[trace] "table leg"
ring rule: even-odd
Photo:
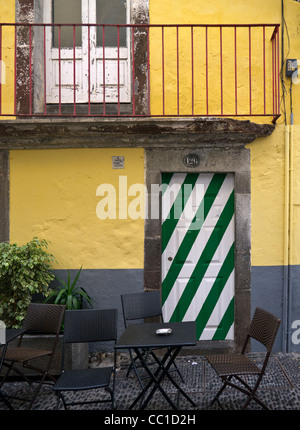
[[[165,398],[172,407],[174,409],[178,409],[172,401],[165,391],[161,386],[161,382],[166,374],[171,382],[190,403],[194,406],[197,406],[190,398],[182,389],[170,375],[168,371],[181,349],[181,347],[177,347],[175,348],[169,348],[165,354],[162,360],[158,360],[157,356],[156,359],[158,365],[157,369],[153,374],[150,370],[142,356],[138,350],[135,351],[142,365],[150,376],[150,381],[140,394],[135,400],[130,407],[131,410],[135,404],[141,399],[149,388],[154,384],[154,386],[141,406],[140,409],[144,409],[149,402],[153,395],[156,390],[159,389]],[[159,377],[160,370],[162,371]],[[154,357],[156,355],[153,353]],[[165,367],[166,361],[167,363]]]
[[[160,390],[166,399],[173,408],[174,409],[178,409],[175,405],[171,400],[167,394],[160,385],[160,381],[161,382],[166,372],[169,368],[172,363],[171,361],[165,368],[164,364],[171,354],[171,350],[168,350],[159,365],[156,371],[152,373],[142,355],[138,349],[135,349],[135,352],[139,359],[142,365],[150,377],[150,381],[148,383],[144,388],[139,395],[130,406],[129,409],[132,409],[135,405],[144,395],[148,390],[153,383],[154,387],[151,392],[143,403],[139,408],[143,410],[148,403],[156,389]],[[162,368],[163,372],[157,380],[157,376]]]
[[[170,374],[171,373],[167,372],[166,375],[169,379],[170,381],[178,390],[194,407],[197,406],[195,402],[190,398],[180,386],[173,378]],[[179,351],[176,354],[177,357]]]

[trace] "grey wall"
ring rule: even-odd
[[[264,308],[271,312],[281,319],[281,323],[274,347],[274,351],[285,351],[286,349],[291,352],[300,352],[300,329],[298,334],[296,333],[297,327],[300,328],[300,297],[299,293],[300,281],[300,266],[290,266],[286,272],[283,266],[276,266],[252,267],[251,286],[251,308],[252,314],[257,306]],[[260,351],[263,349],[254,341],[252,345],[254,351]],[[285,290],[285,279],[284,277],[287,272],[290,280],[290,283]],[[291,326],[294,322],[294,328]]]
[[[93,299],[93,308],[97,308],[101,309],[108,308],[118,308],[118,336],[119,338],[124,329],[123,317],[120,294],[139,292],[144,292],[143,279],[143,269],[83,269],[78,280],[78,285],[84,288]],[[54,272],[56,276],[65,281],[67,280],[68,274],[68,270],[55,270]],[[74,279],[78,271],[76,270],[70,270],[71,279]],[[59,283],[55,280],[51,285],[54,289]]]
[[[284,341],[285,335],[288,349],[290,352],[300,352],[300,297],[299,293],[300,281],[300,266],[291,266],[289,273],[291,280],[292,289],[286,298],[290,298],[289,303],[284,303],[284,298],[285,294],[283,290],[284,269],[283,266],[265,266],[263,267],[253,266],[251,270],[251,312],[252,316],[257,306],[264,308],[276,315],[282,320],[273,350],[276,351],[283,351]],[[94,298],[93,307],[98,308],[117,308],[119,313],[118,337],[122,334],[124,327],[121,303],[121,294],[144,291],[144,269],[114,269],[116,270],[102,269],[94,270],[90,269],[86,269],[81,272],[78,284],[86,289],[89,294]],[[67,280],[67,270],[55,270],[54,273],[63,280]],[[252,351],[263,351],[263,349],[255,340],[252,344]],[[284,306],[290,310],[290,314],[285,322]],[[72,280],[75,276],[78,270],[70,270]],[[55,281],[50,285],[54,288],[59,284]],[[294,328],[291,327],[294,321]],[[287,329],[283,330],[286,325]]]

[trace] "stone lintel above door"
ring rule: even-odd
[[[4,120],[0,122],[0,149],[12,149],[25,148],[30,149],[79,147],[135,147],[172,149],[177,148],[202,147],[226,148],[231,147],[243,147],[260,137],[265,137],[271,134],[276,126],[269,124],[258,124],[245,120],[238,120],[227,118],[156,118],[151,118],[55,118]]]

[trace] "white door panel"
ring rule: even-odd
[[[174,204],[177,199],[162,199],[162,214],[164,214],[162,226],[162,292],[164,320],[169,321],[183,321],[194,320],[197,324],[197,332],[199,339],[223,339],[232,337],[233,333],[234,271],[234,238],[235,234],[234,211],[234,174],[181,174],[175,173],[169,183],[176,190],[177,196],[184,195],[183,201],[187,204],[182,209],[178,220],[173,220],[164,219],[167,213],[174,214]],[[198,223],[191,223],[191,219],[187,220],[186,214],[195,216],[196,212],[199,219]],[[192,183],[194,187],[189,192],[185,192],[184,187]],[[202,193],[195,193],[195,185],[202,186]],[[166,197],[169,191],[167,187],[165,193]],[[191,201],[190,208],[185,207]]]
[[[129,30],[127,30],[126,45],[117,47],[111,46],[97,46],[97,36],[96,27],[82,25],[80,42],[74,49],[72,40],[67,42],[73,46],[65,47],[59,41],[62,37],[64,26],[61,26],[61,32],[59,37],[57,29],[55,47],[54,42],[53,27],[46,26],[46,72],[46,103],[101,103],[105,102],[118,103],[130,102],[131,96],[131,85],[129,43]],[[81,24],[96,24],[96,0],[81,0]],[[44,23],[52,23],[52,4],[50,0],[44,3]],[[63,16],[58,19],[61,24],[68,22]],[[129,22],[129,0],[128,0],[127,9],[127,22]],[[103,57],[105,61],[103,66]],[[108,38],[107,43],[110,43]]]

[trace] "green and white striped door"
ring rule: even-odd
[[[234,175],[230,173],[226,174],[194,173],[163,173],[162,178],[163,187],[162,202],[162,291],[163,313],[165,321],[197,321],[197,339],[202,340],[214,340],[233,339],[234,309]]]

